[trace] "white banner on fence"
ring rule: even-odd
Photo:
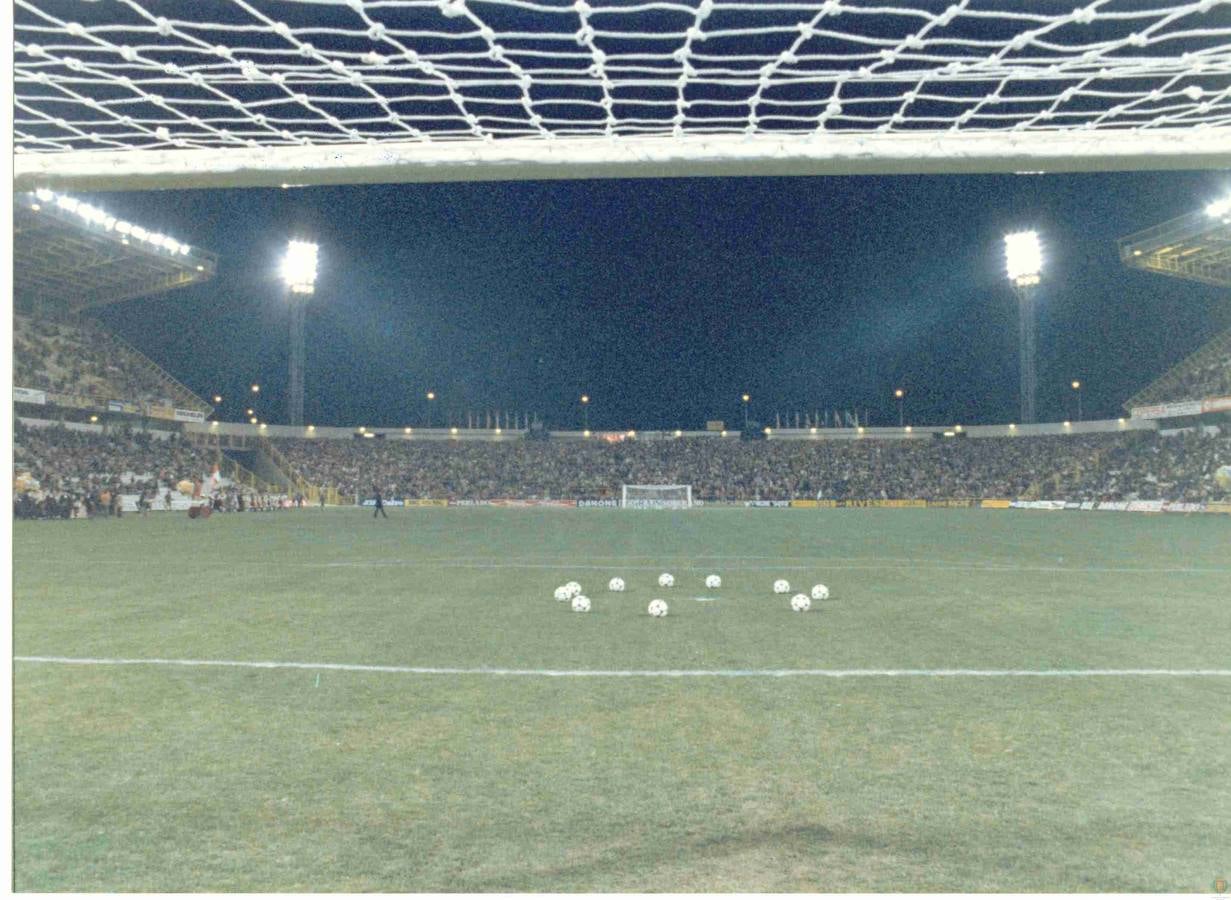
[[[14,386],[13,390],[14,402],[19,402],[46,405],[46,391]]]
[[[1159,404],[1140,407],[1134,407],[1131,411],[1131,417],[1135,419],[1158,419],[1200,415],[1203,411],[1203,401],[1185,401],[1181,402]]]
[[[190,506],[192,501],[190,496],[181,494],[177,491],[171,491],[171,511],[186,511]],[[121,494],[121,507],[125,513],[137,513],[139,509],[138,504],[139,494]],[[165,511],[167,508],[165,504],[165,492],[152,497],[151,511]]]
[[[1057,511],[1065,509],[1066,505],[1065,501],[1047,500],[1025,501],[1018,500],[1011,503],[1012,508],[1039,510]]]
[[[176,408],[174,411],[174,418],[176,421],[199,422],[204,422],[205,417],[203,412]]]
[[[1204,512],[1206,508],[1204,503],[1192,502],[1165,501],[1163,507],[1163,511],[1168,512],[1191,513],[1200,512]]]

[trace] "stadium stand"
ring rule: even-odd
[[[1170,435],[1152,431],[1016,438],[881,440],[781,440],[758,442],[696,438],[642,441],[528,441],[274,440],[280,461],[317,484],[328,486],[349,502],[370,496],[375,486],[387,497],[474,501],[505,499],[564,500],[618,497],[622,483],[692,484],[694,498],[706,501],[808,500],[861,501],[906,500],[951,501],[994,499],[1089,501],[1167,501],[1188,503],[1231,502],[1231,493],[1215,481],[1215,473],[1231,459],[1231,436],[1207,428]],[[18,420],[14,436],[15,514],[60,517],[68,507],[90,513],[104,507],[101,494],[141,494],[158,500],[181,479],[199,477],[216,461],[229,462],[214,449],[170,432],[149,433],[124,427],[29,427]],[[223,492],[224,505],[236,508],[261,505],[265,490],[227,480]]]
[[[1041,497],[1071,500],[1223,500],[1228,495],[1214,483],[1214,471],[1231,457],[1231,440],[1212,433],[1163,438],[1154,433],[963,440],[853,441],[790,441],[750,442],[684,438],[675,441],[439,442],[351,440],[277,440],[283,456],[310,481],[335,486],[342,495],[367,496],[377,486],[385,496],[476,500],[506,498],[559,499],[618,496],[623,483],[691,483],[696,498],[713,501],[776,499],[908,499],[945,500]]]
[[[88,318],[54,319],[14,314],[14,384],[20,387],[91,399],[102,407],[110,400],[121,400],[142,405],[207,411],[209,407],[151,361]]]
[[[1231,397],[1231,330],[1227,330],[1211,340],[1130,399],[1125,405],[1128,409],[1161,403],[1190,401],[1218,397]]]
[[[139,497],[162,509],[165,496],[181,480],[199,479],[210,471],[217,456],[174,433],[141,431],[123,427],[106,430],[81,426],[70,428],[60,424],[32,428],[18,419],[14,427],[14,514],[20,518],[65,518],[117,512],[110,502],[124,495]],[[228,479],[222,479],[221,496],[224,505],[240,509],[240,498],[244,497],[243,508],[252,508],[264,495]]]
[[[1188,431],[1180,434],[1165,436],[1148,432],[1125,436],[1122,440],[1109,442],[1101,448],[1097,457],[1086,461],[1084,468],[1058,479],[1051,491],[1057,497],[1079,501],[1102,500],[1162,500],[1196,503],[1231,499],[1231,493],[1216,484],[1215,471],[1231,459],[1231,437],[1197,431]]]

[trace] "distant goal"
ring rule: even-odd
[[[14,7],[14,187],[83,190],[602,177],[969,172],[1033,172],[1224,167],[1231,142],[1231,20],[1225,0],[1153,0],[1147,3],[1016,0],[755,0],[326,0],[70,3],[59,0],[16,0]]]
[[[632,509],[687,509],[693,507],[691,485],[634,485],[624,484],[622,488],[621,507]]]

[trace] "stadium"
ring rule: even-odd
[[[1216,0],[1092,4],[1058,13],[1027,2],[782,3],[462,0],[153,4],[22,0],[15,6],[12,229],[12,886],[23,892],[1224,892],[1229,875],[1231,527],[1231,19]]]

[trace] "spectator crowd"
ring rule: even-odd
[[[99,515],[122,516],[122,495],[137,495],[138,512],[171,508],[173,486],[184,480],[200,480],[212,470],[213,454],[174,435],[168,438],[123,428],[106,431],[71,430],[63,426],[30,427],[17,420],[14,429],[14,514],[19,518],[78,518]],[[233,483],[224,483],[213,499],[218,510],[280,509],[279,498],[258,494]]]
[[[1231,331],[1216,339],[1217,347],[1223,347],[1226,352],[1210,352],[1207,345],[1205,352],[1199,351],[1176,371],[1165,375],[1134,398],[1135,404],[1151,404],[1231,396]]]
[[[120,400],[149,405],[170,406],[183,405],[171,396],[170,386],[147,361],[118,341],[101,327],[87,318],[61,321],[14,314],[14,386],[92,398],[97,402]]]
[[[1074,436],[966,439],[745,441],[701,438],[658,440],[523,441],[279,440],[276,445],[296,471],[310,482],[336,487],[343,496],[368,497],[377,489],[386,497],[465,499],[563,499],[619,496],[621,484],[689,484],[696,499],[722,501],[769,499],[948,499],[1019,498],[1033,494],[1046,499],[1099,500],[1167,499],[1204,500],[1227,498],[1213,479],[1219,465],[1231,464],[1231,439],[1216,435],[1160,436],[1152,431]]]
[[[1192,502],[1231,500],[1231,495],[1215,482],[1215,471],[1231,462],[1231,437],[1212,430],[1167,436],[1152,432],[1036,437],[966,439],[741,441],[732,439],[499,441],[277,440],[277,447],[296,472],[312,483],[335,488],[346,498],[364,499],[379,491],[385,498],[487,499],[570,499],[619,497],[622,484],[689,484],[695,499],[714,501],[814,499],[850,500],[1027,498],[1093,501],[1157,499]],[[138,509],[170,508],[171,489],[182,480],[199,479],[212,468],[213,454],[176,436],[166,438],[122,428],[107,431],[71,430],[63,426],[35,428],[16,422],[14,437],[15,513],[20,516],[52,518],[119,513],[120,494],[138,495]],[[226,482],[216,498],[218,509],[277,509],[287,503]]]
[[[1216,484],[1215,474],[1221,466],[1231,465],[1231,436],[1188,431],[1177,435],[1163,436],[1149,432],[1109,443],[1095,459],[1081,459],[1044,488],[1044,493],[1050,492],[1062,499],[1089,500],[1158,500],[1198,502],[1231,500],[1231,493]]]

